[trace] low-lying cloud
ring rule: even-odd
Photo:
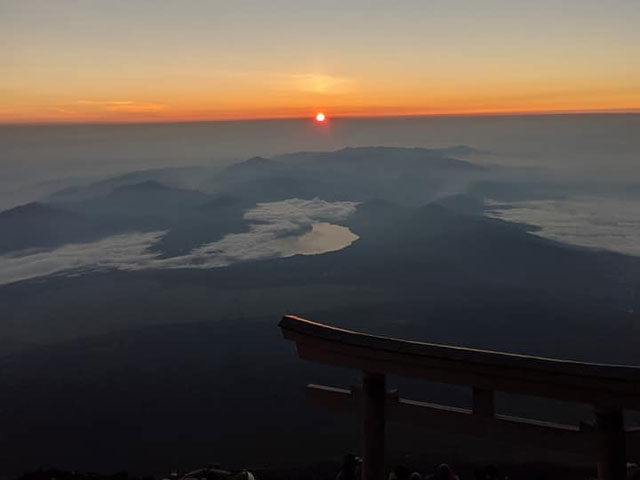
[[[104,110],[110,112],[143,113],[163,111],[166,107],[165,104],[148,102],[138,102],[130,100],[116,100],[102,101],[82,100],[74,101],[74,105],[78,106],[87,107]]]
[[[606,249],[632,255],[640,255],[640,213],[637,202],[614,198],[581,196],[558,200],[542,200],[514,202],[503,209],[498,209],[491,215],[505,220],[535,225],[542,229],[535,234],[548,238],[581,246]]]
[[[160,254],[149,249],[165,235],[167,231],[140,232],[111,236],[95,242],[71,244],[52,249],[22,251],[0,257],[0,285],[33,278],[56,274],[66,275],[109,270],[127,270],[223,267],[239,261],[284,257],[300,254],[317,254],[344,248],[359,238],[347,228],[329,223],[342,221],[355,211],[356,202],[328,202],[318,199],[310,200],[291,199],[283,201],[258,204],[255,208],[246,212],[244,217],[253,224],[248,232],[227,235],[218,241],[201,246],[184,255],[160,259]]]

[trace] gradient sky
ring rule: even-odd
[[[640,0],[439,0],[425,1],[327,0],[230,0],[0,0],[0,122],[161,121],[308,116],[321,109],[330,116],[358,116],[559,111],[640,111]]]

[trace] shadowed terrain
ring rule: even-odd
[[[131,271],[113,268],[62,271],[0,286],[2,318],[0,325],[0,422],[3,426],[0,447],[9,460],[4,470],[14,473],[36,467],[156,472],[219,461],[236,465],[297,464],[338,456],[354,446],[359,428],[355,420],[308,410],[302,390],[307,381],[343,385],[358,381],[351,373],[299,362],[290,346],[280,339],[276,324],[282,313],[296,313],[329,323],[397,337],[591,361],[638,364],[640,261],[637,257],[576,247],[537,236],[532,227],[485,216],[487,197],[475,188],[492,170],[448,157],[451,151],[379,148],[249,159],[202,181],[202,191],[133,176],[131,183],[116,181],[109,191],[88,184],[78,195],[68,190],[54,202],[28,205],[0,213],[0,223],[13,234],[2,246],[12,257],[29,256],[15,248],[66,246],[128,232],[164,232],[147,247],[144,254],[172,259],[237,233],[252,234],[257,226],[292,224],[273,234],[294,237],[309,231],[308,219],[291,205],[304,205],[359,237],[346,248],[319,255],[269,256],[256,260],[238,260],[219,268],[145,268]],[[490,459],[498,455],[580,463],[578,458],[560,458],[552,452],[510,449],[422,431],[417,435],[432,452],[452,452],[462,440],[471,457]],[[589,411],[580,408],[534,403],[506,397],[498,399],[503,411],[572,422],[588,419]],[[469,399],[459,390],[429,385],[423,388],[394,378],[406,395],[465,404]],[[410,433],[391,429],[396,448],[423,449]],[[520,194],[533,195],[526,184]],[[265,216],[253,218],[259,206]]]

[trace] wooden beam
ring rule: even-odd
[[[583,430],[578,426],[574,426],[498,414],[493,417],[474,415],[471,409],[456,407],[400,398],[395,394],[386,394],[386,421],[422,426],[430,429],[454,432],[479,438],[487,438],[513,443],[520,443],[539,448],[576,454],[591,458],[595,455],[594,431]],[[310,384],[307,388],[307,398],[313,406],[338,412],[359,413],[362,392],[356,387],[346,389]]]
[[[598,364],[389,338],[333,327],[286,314],[279,324],[284,337],[295,342],[300,357],[311,361],[374,373],[365,373],[361,406],[365,447],[365,480],[382,480],[384,473],[384,424],[387,418],[392,421],[408,421],[414,424],[422,423],[429,428],[443,428],[478,436],[489,435],[492,440],[497,437],[563,451],[598,451],[600,480],[623,480],[625,473],[626,439],[638,437],[624,431],[622,409],[640,410],[640,366]],[[595,428],[569,426],[496,414],[493,391],[499,391],[597,405]],[[388,374],[474,387],[472,410],[402,399],[387,395],[384,389],[384,377]],[[310,388],[312,397],[321,397],[330,404],[340,408],[356,408],[351,392],[315,386]]]
[[[362,429],[363,451],[362,480],[385,480],[385,457],[386,397],[385,376],[377,373],[364,372],[362,390]]]
[[[492,390],[485,389],[477,387],[473,387],[473,414],[488,417],[492,417],[495,415],[494,394]]]
[[[640,410],[640,367],[596,364],[460,347],[402,340],[371,335],[333,327],[292,316],[285,316],[280,323],[283,335],[296,343],[299,356],[306,360],[365,371],[372,371],[459,385],[468,385],[483,389],[508,392],[605,406]]]
[[[623,414],[622,410],[609,408],[595,407],[598,459],[598,480],[626,480],[626,447]]]

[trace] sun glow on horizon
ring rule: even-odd
[[[315,117],[316,122],[321,123],[325,121],[326,117],[324,113],[320,112],[318,112]]]
[[[5,0],[0,8],[0,58],[3,68],[0,92],[0,124],[29,123],[117,123],[215,121],[297,118],[321,125],[346,117],[616,112],[640,112],[640,65],[638,58],[640,9],[630,0],[565,0],[560,8],[548,1],[532,7],[528,2],[437,0],[430,2],[381,2],[372,9],[366,0],[347,2],[314,2],[291,10],[288,0],[247,0],[240,9],[234,2],[194,2],[187,10],[178,2],[161,2],[164,8],[157,8],[157,0],[131,2],[55,0],[44,2]],[[336,23],[328,36],[326,25]],[[337,4],[342,15],[336,22]]]

